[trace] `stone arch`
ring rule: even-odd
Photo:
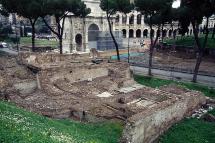
[[[122,15],[122,24],[126,24],[127,22],[127,15],[123,14],[125,15]]]
[[[137,30],[136,31],[136,36],[137,38],[141,38],[141,30],[139,29]]]
[[[144,39],[145,38],[149,37],[148,36],[148,29],[145,29],[143,32]]]
[[[93,23],[94,24],[91,24],[88,28],[88,42],[89,48],[97,48],[97,40],[99,33],[99,26]]]
[[[127,33],[126,29],[124,29],[122,30],[123,38],[126,38],[127,37]]]
[[[135,30],[131,29],[129,31],[129,38],[133,38],[134,36],[134,31]]]
[[[137,16],[137,24],[140,25],[142,20],[142,16],[143,15],[139,14]]]
[[[134,24],[134,15],[132,13],[129,18],[129,24]]]
[[[115,19],[115,23],[118,24],[120,20],[120,16],[121,15],[117,14]]]
[[[75,37],[75,41],[77,46],[76,50],[77,48],[77,51],[82,51],[82,35],[81,34],[77,34]]]

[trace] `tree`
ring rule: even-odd
[[[172,7],[172,0],[135,0],[135,6],[138,12],[139,10],[143,15],[144,13],[145,19],[145,23],[149,25],[151,31],[153,30],[153,26],[157,26],[159,32],[160,30],[162,22],[163,23],[166,21],[164,16],[165,11],[170,7],[170,4]],[[150,45],[149,62],[149,66],[148,75],[151,76],[152,76],[152,71],[151,73],[152,65],[152,61],[154,49],[157,43],[158,39],[160,35],[160,33],[158,33],[157,32],[156,37],[154,41],[154,36],[152,32],[150,32],[150,39],[151,43]]]
[[[183,26],[183,28],[187,28],[190,24],[191,23],[193,28],[194,36],[197,48],[197,58],[195,67],[194,72],[193,78],[193,82],[197,82],[197,78],[199,70],[202,60],[205,49],[207,44],[209,32],[209,19],[210,17],[213,13],[213,7],[214,5],[212,4],[213,0],[182,0],[182,3],[180,8],[182,9],[181,17],[182,17],[186,15],[186,23],[180,20]],[[200,40],[199,33],[199,25],[202,23],[204,16],[206,20],[205,31],[205,36],[203,41]]]
[[[115,45],[116,50],[117,54],[117,58],[119,62],[120,61],[119,48],[118,44],[113,33],[112,28],[111,18],[114,17],[112,16],[118,12],[124,13],[125,14],[130,13],[133,8],[132,3],[131,5],[130,0],[101,0],[100,6],[102,10],[106,12],[107,22],[108,20],[109,29],[111,36]]]
[[[9,13],[15,13],[19,15],[20,16],[27,18],[30,22],[32,29],[32,51],[35,51],[35,24],[37,20],[40,16],[42,12],[41,10],[42,10],[40,6],[43,0],[10,0],[1,0],[1,3],[5,10]]]
[[[44,23],[42,18],[39,18],[36,23],[35,25],[36,29],[36,33],[40,33],[39,34],[43,33],[50,34],[51,33],[49,29]],[[51,20],[50,17],[47,16],[46,19],[46,20],[49,24]]]
[[[62,45],[64,30],[64,25],[66,17],[71,13],[75,16],[80,17],[86,17],[91,11],[90,9],[86,7],[86,6],[83,1],[77,0],[44,0],[43,7],[43,11],[44,13],[42,17],[45,24],[50,30],[52,33],[56,35],[59,41],[60,54],[64,53],[63,52],[63,48]],[[47,15],[52,16],[54,17],[55,21],[56,27],[51,27],[53,26],[49,24],[45,18]]]
[[[211,0],[212,5],[213,7],[212,6],[213,10],[213,14],[215,15],[215,0]],[[212,35],[211,39],[212,38],[213,40],[215,37],[215,23],[214,25]]]

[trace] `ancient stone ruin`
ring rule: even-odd
[[[48,117],[59,118],[71,118],[77,120],[91,122],[96,122],[106,120],[117,120],[124,122],[125,126],[122,139],[122,142],[139,143],[151,143],[161,135],[165,131],[175,123],[181,120],[188,115],[192,114],[194,110],[206,102],[205,98],[201,93],[180,88],[179,87],[176,91],[174,86],[165,86],[160,89],[156,89],[144,86],[137,83],[133,80],[132,74],[127,63],[111,61],[107,59],[102,59],[97,62],[93,62],[84,55],[69,55],[47,54],[39,54],[23,53],[19,55],[18,63],[32,71],[34,82],[29,88],[29,82],[16,83],[15,87],[19,94],[17,95],[11,94],[9,99],[18,105]],[[24,88],[23,84],[28,84],[27,89]]]

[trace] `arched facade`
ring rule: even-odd
[[[86,18],[82,18],[74,17],[70,15],[66,18],[65,22],[65,26],[63,44],[63,49],[66,54],[66,52],[85,51],[89,51],[90,48],[96,48],[95,44],[97,39],[97,35],[102,32],[109,32],[109,28],[105,13],[99,7],[100,1],[98,0],[94,1],[88,0],[90,1],[83,1],[86,3],[87,7],[91,8],[92,12]],[[136,11],[132,11],[132,12],[128,14],[118,13],[117,14],[113,16],[112,23],[112,28],[114,32],[118,30],[121,34],[123,38],[149,38],[151,33],[155,37],[157,33],[157,27],[153,26],[153,31],[149,31],[150,27],[146,24],[144,22],[144,15],[143,15]],[[167,36],[169,37],[173,36],[173,31],[167,31]],[[171,29],[170,25],[166,25],[163,29]],[[174,30],[177,29],[178,28],[178,24],[176,23],[173,27]],[[188,28],[192,30],[192,27]],[[162,32],[159,32],[160,36]],[[177,30],[176,30],[176,34],[177,34]],[[123,39],[126,40],[128,39]]]
[[[132,13],[129,18],[129,24],[132,25],[134,24],[134,15]]]
[[[135,30],[131,29],[129,31],[129,38],[134,38],[134,31]]]
[[[144,38],[148,38],[148,29],[145,29],[143,32],[143,36]]]
[[[126,38],[127,36],[127,30],[125,29],[122,30],[123,38]]]
[[[97,48],[97,40],[99,32],[99,28],[98,25],[97,25],[93,23],[94,24],[91,24],[88,28],[88,44],[90,48]]]
[[[137,16],[137,23],[139,26],[142,22],[142,16],[143,15],[139,14]]]
[[[122,24],[126,24],[127,22],[127,15],[124,15],[123,13],[122,18]]]
[[[137,30],[136,31],[136,36],[137,38],[141,38],[141,30],[139,29]]]

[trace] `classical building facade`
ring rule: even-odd
[[[85,18],[79,18],[72,16],[74,15],[69,15],[66,19],[65,26],[65,30],[63,44],[63,50],[65,53],[69,53],[79,51],[89,51],[89,49],[93,48],[97,48],[97,37],[100,31],[101,32],[107,32],[110,30],[109,29],[106,17],[105,12],[101,10],[99,6],[100,4],[100,0],[83,0],[87,6],[87,7],[91,9],[91,13]],[[124,43],[126,43],[127,38],[134,39],[141,39],[148,38],[150,33],[151,32],[155,34],[157,32],[157,28],[155,26],[152,31],[150,31],[148,26],[144,23],[144,16],[135,11],[132,12],[126,15],[124,15],[120,13],[116,14],[112,20],[112,25],[113,31],[117,31],[121,33],[124,40]],[[174,31],[176,32],[177,27],[174,27],[174,29],[170,28],[170,26],[166,26],[164,30],[164,35],[167,36],[172,36]]]
[[[83,0],[87,6],[87,7],[91,9],[91,13],[85,18],[78,18],[71,15],[66,18],[65,26],[65,30],[63,44],[63,52],[68,53],[79,51],[85,52],[89,51],[89,49],[93,48],[97,48],[97,38],[100,32],[108,32],[109,29],[106,17],[105,12],[101,10],[99,6],[100,4],[100,0]],[[118,13],[113,17],[112,21],[112,25],[113,31],[117,31],[121,33],[123,38],[123,46],[127,45],[129,38],[131,44],[135,43],[139,46],[139,42],[149,38],[150,34],[156,35],[157,34],[163,34],[164,37],[172,37],[178,34],[178,24],[177,22],[173,24],[173,28],[171,25],[167,25],[163,28],[163,32],[156,27],[155,26],[151,32],[149,26],[144,23],[144,16],[136,11],[132,11],[132,12],[126,15],[122,14],[123,13]],[[193,33],[192,27],[190,25],[188,35],[192,35]],[[213,22],[210,26],[214,25]],[[202,25],[204,25],[204,21]]]

